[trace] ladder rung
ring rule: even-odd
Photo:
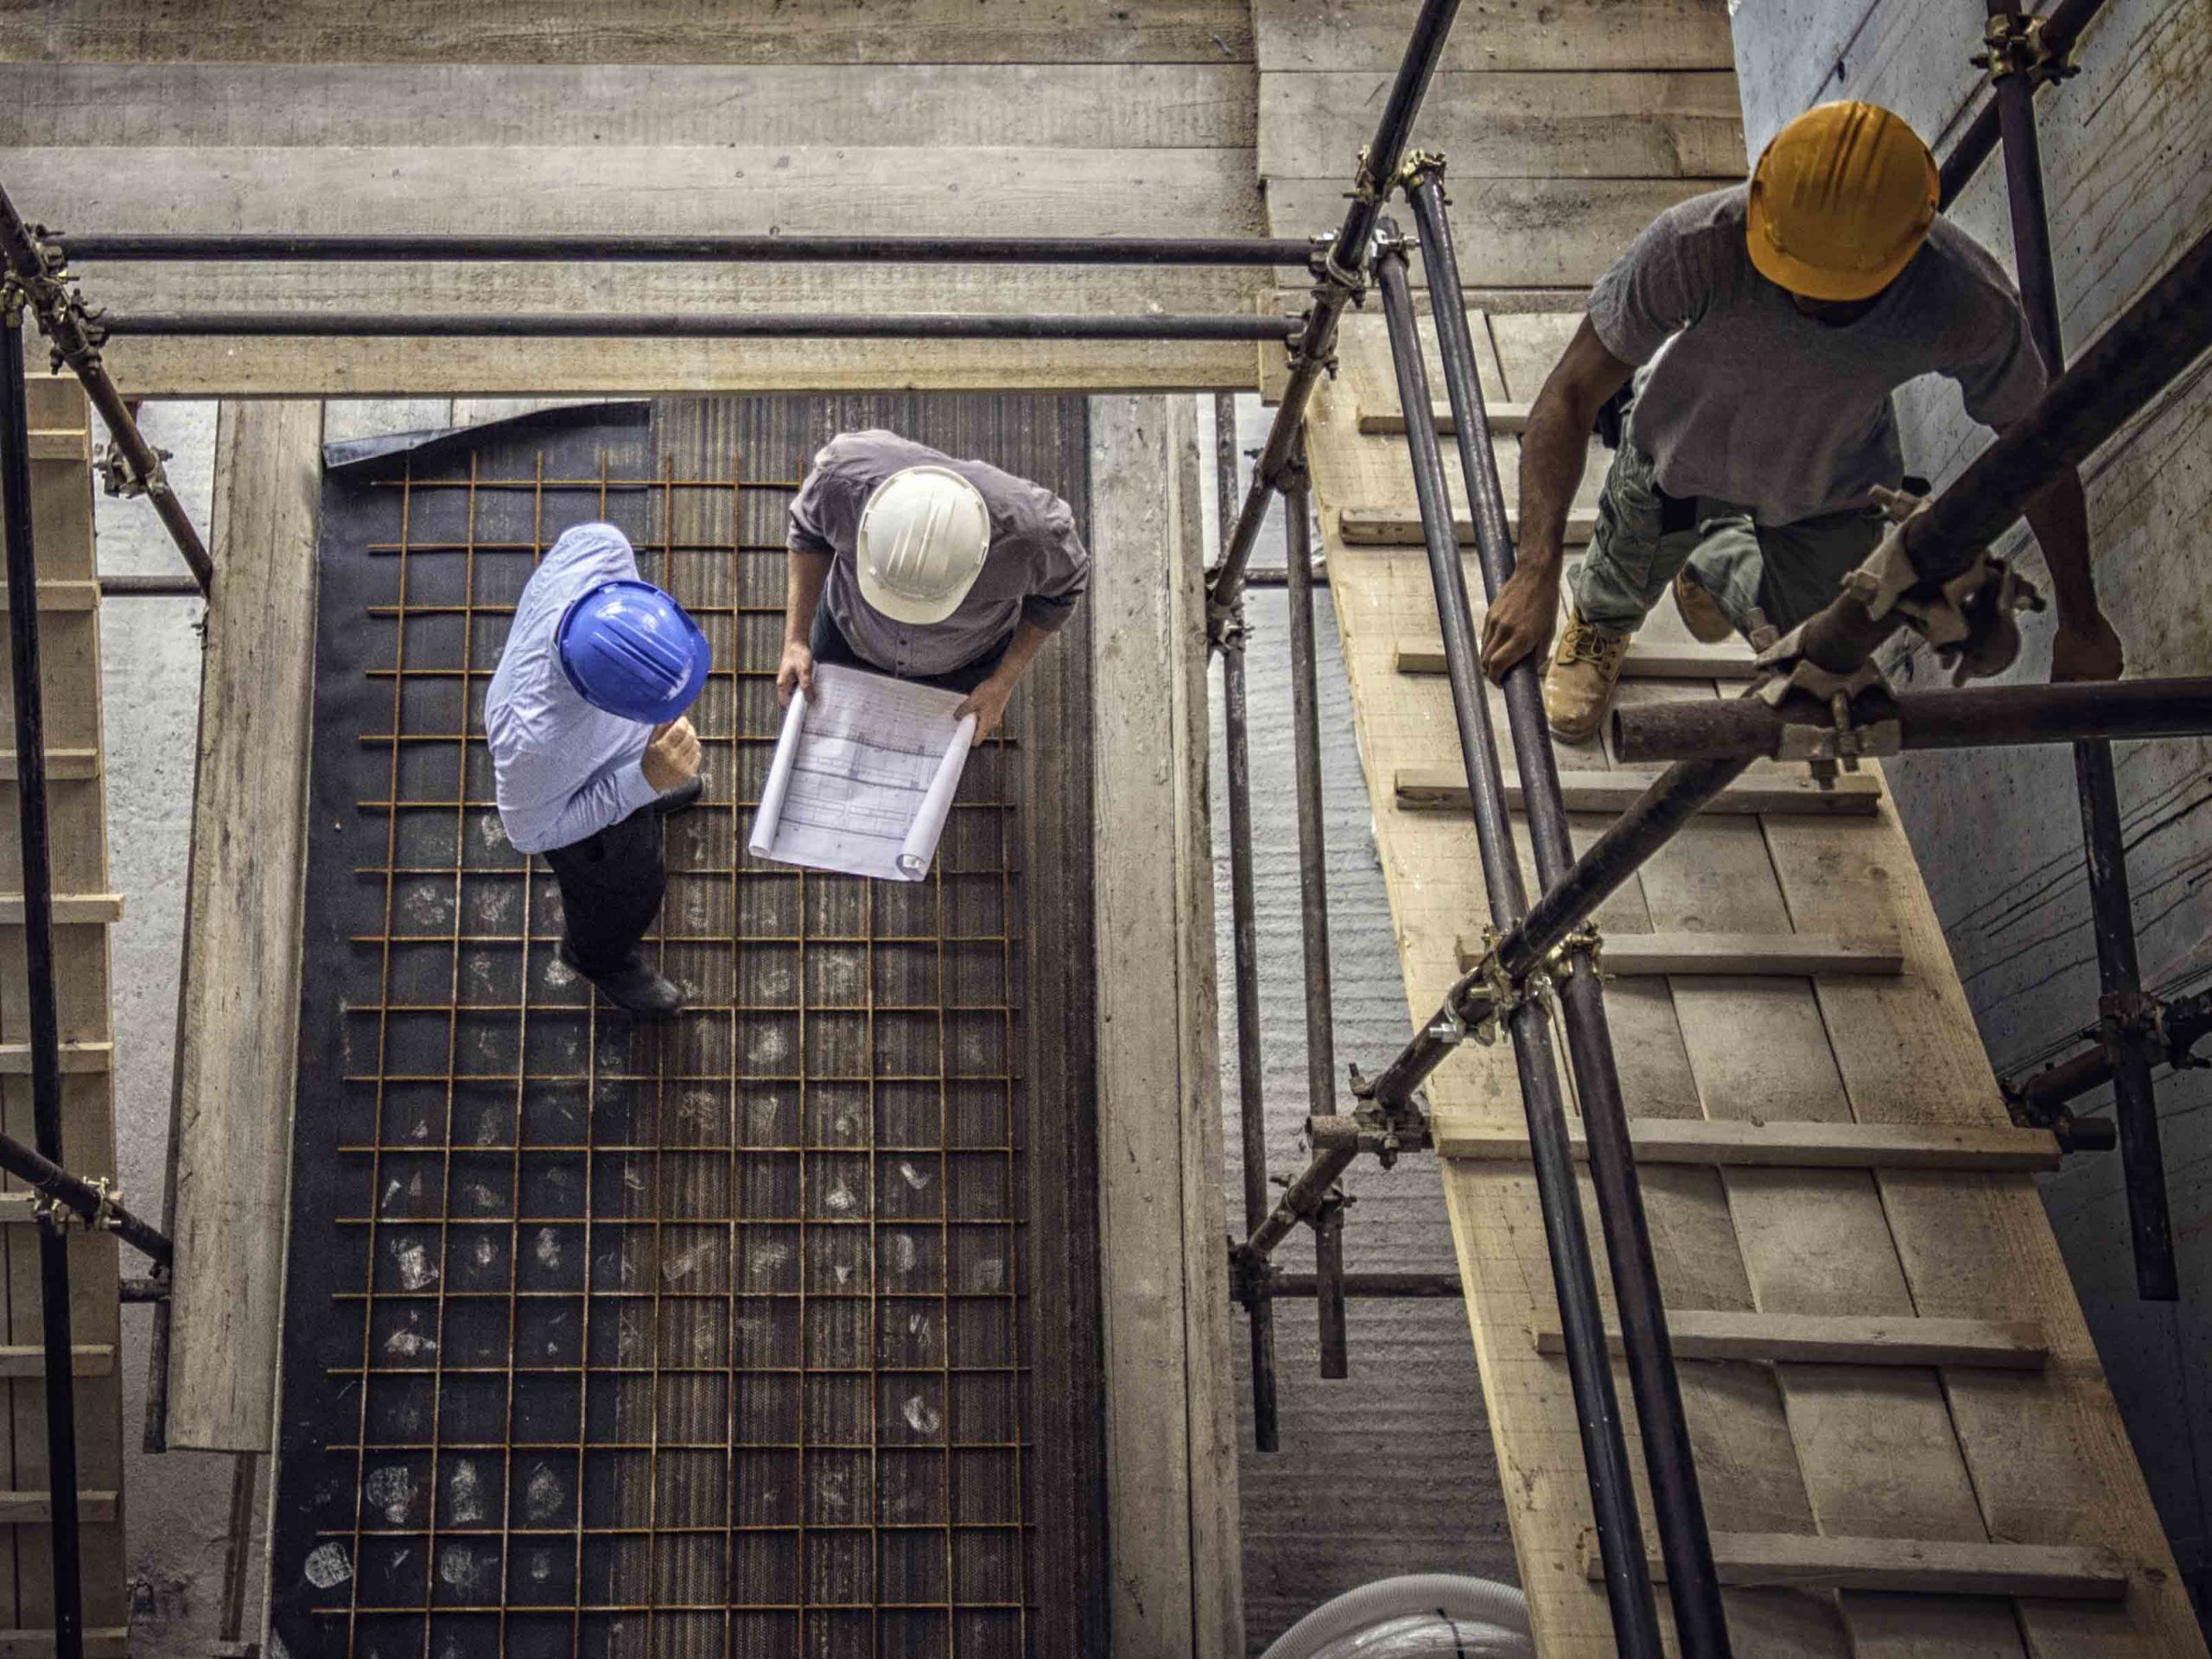
[[[101,593],[97,581],[77,579],[49,579],[38,582],[39,607],[41,612],[85,612],[97,609]],[[8,609],[8,596],[4,585],[0,583],[0,613]]]
[[[1600,972],[1614,976],[1781,975],[1803,976],[1820,975],[1890,976],[1903,971],[1902,950],[1894,941],[1848,939],[1824,934],[1752,934],[1671,931],[1644,934],[1610,934],[1604,937],[1599,955]],[[1463,938],[1459,946],[1462,970],[1472,967],[1480,956]]]
[[[53,920],[59,925],[114,924],[121,919],[124,909],[123,895],[114,893],[59,893],[53,895]],[[0,893],[0,925],[22,925],[24,919],[24,900],[22,893]]]
[[[50,1522],[53,1515],[50,1492],[44,1490],[30,1491],[0,1491],[0,1525],[25,1525]],[[113,1491],[89,1491],[80,1489],[77,1497],[80,1520],[98,1522],[114,1521],[118,1510],[118,1493]]]
[[[2119,1558],[2110,1550],[2089,1548],[1945,1541],[1713,1532],[1710,1539],[1719,1583],[1726,1586],[1942,1595],[1974,1595],[2114,1600],[2125,1598],[2128,1577]],[[1581,1548],[1586,1577],[1602,1579],[1602,1564],[1593,1539],[1586,1536]],[[1654,1580],[1664,1581],[1664,1562],[1654,1551],[1650,1568]]]
[[[0,1659],[47,1659],[55,1652],[54,1633],[49,1629],[0,1628]],[[129,1630],[124,1627],[86,1628],[82,1633],[86,1659],[129,1659]]]
[[[90,458],[90,434],[86,429],[34,429],[27,434],[31,461],[55,461],[88,462]]]
[[[1907,1366],[1949,1366],[2012,1370],[2040,1370],[2049,1359],[2048,1344],[2040,1324],[1946,1318],[1777,1314],[1754,1312],[1669,1309],[1665,1315],[1672,1349],[1677,1359]],[[1531,1329],[1536,1351],[1549,1356],[1565,1353],[1564,1334],[1555,1319]],[[1623,1352],[1620,1332],[1608,1330],[1611,1352]]]
[[[49,747],[47,752],[47,775],[49,780],[87,779],[99,776],[99,753],[95,748]],[[0,781],[16,781],[18,776],[16,751],[11,747],[0,750]]]
[[[62,1042],[60,1046],[60,1070],[65,1074],[99,1073],[111,1070],[113,1045],[110,1040]],[[0,1043],[0,1075],[29,1075],[32,1068],[29,1043]]]
[[[39,1345],[0,1345],[0,1377],[38,1377],[44,1374],[44,1349]],[[79,1344],[73,1349],[74,1375],[83,1376],[102,1376],[113,1373],[115,1351],[111,1345]]]
[[[1485,416],[1494,435],[1518,435],[1525,429],[1529,407],[1527,403],[1485,400]],[[1363,405],[1358,415],[1358,430],[1366,435],[1403,435],[1408,424],[1402,407],[1393,404],[1372,410]],[[1433,407],[1433,420],[1436,432],[1446,436],[1456,435],[1456,419],[1448,403],[1437,403]]]
[[[1729,785],[1700,810],[1707,814],[1791,813],[1821,815],[1871,815],[1878,810],[1881,785],[1869,774],[1847,774],[1837,779],[1833,788],[1823,790],[1808,776],[1775,772],[1750,775]],[[1562,771],[1559,775],[1566,806],[1568,810],[1618,814],[1632,805],[1660,775],[1657,771]],[[1395,775],[1394,789],[1398,805],[1408,810],[1466,810],[1470,797],[1463,773],[1455,766],[1401,767]],[[1523,800],[1517,772],[1508,772],[1504,778],[1510,809],[1522,810]]]
[[[1740,645],[1656,643],[1638,639],[1630,645],[1623,659],[1622,677],[1631,679],[1674,679],[1742,680],[1753,677],[1756,671],[1751,652]],[[1400,644],[1395,649],[1395,668],[1400,674],[1442,676],[1446,671],[1441,643]]]
[[[1339,533],[1344,543],[1353,545],[1420,546],[1426,543],[1418,511],[1409,508],[1383,507],[1344,507],[1339,514]],[[1563,540],[1568,545],[1586,543],[1591,538],[1598,518],[1594,508],[1573,508],[1569,513]],[[1465,512],[1454,514],[1455,537],[1461,543],[1473,545],[1474,535],[1471,518]],[[1518,512],[1508,512],[1509,531],[1517,539],[1520,533]]]
[[[2062,1157],[2055,1136],[2047,1130],[2000,1126],[1936,1126],[1825,1122],[1637,1118],[1630,1121],[1632,1147],[1638,1162],[1747,1166],[1949,1169],[1999,1172],[2055,1170]],[[1487,1119],[1467,1114],[1438,1113],[1433,1120],[1434,1147],[1440,1156],[1463,1159],[1526,1160],[1529,1155],[1527,1127],[1518,1120]],[[1570,1129],[1573,1156],[1586,1158],[1586,1139],[1579,1123]]]

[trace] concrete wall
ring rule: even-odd
[[[1999,1074],[2015,1075],[2075,1046],[2098,994],[2070,757],[2062,748],[1916,757],[1889,768],[1900,807]],[[2110,0],[2080,46],[2081,76],[2039,95],[2039,115],[2064,335],[2075,355],[2212,219],[2212,0]],[[2195,1071],[2159,1081],[2159,1105],[2183,1293],[2177,1307],[2136,1300],[2117,1157],[2085,1154],[2045,1183],[2045,1200],[2108,1374],[2201,1613],[2212,1587],[2212,1390],[2206,1384],[2212,1332],[2212,1074]],[[2136,676],[2212,673],[2212,567],[2202,537],[2212,502],[2212,365],[2199,361],[2159,404],[2086,466],[2099,587]],[[1748,143],[1754,154],[1781,124],[1813,102],[1863,97],[1905,114],[1942,155],[1983,99],[1967,56],[1977,48],[1985,10],[1980,0],[1739,0],[1733,22]],[[2144,976],[2159,991],[2196,988],[2212,970],[2212,743],[2120,745],[2118,770]],[[1929,381],[1902,397],[1908,465],[1942,482],[1985,443],[1948,383]],[[1954,219],[2011,264],[2001,162],[1992,160],[1952,210]],[[2034,619],[2015,680],[2048,673],[2048,619]],[[2032,541],[2018,531],[2001,550],[2039,574]],[[1894,677],[1940,684],[1933,663],[1906,658]],[[2108,1093],[2084,1103],[2107,1112]]]
[[[1458,1301],[1356,1300],[1348,1310],[1350,1378],[1322,1381],[1312,1300],[1276,1304],[1281,1451],[1264,1456],[1253,1450],[1247,1320],[1233,1308],[1248,1642],[1257,1654],[1306,1612],[1340,1592],[1395,1573],[1446,1570],[1516,1581],[1516,1573],[1467,1318]],[[1286,594],[1273,588],[1247,595],[1249,728],[1269,1171],[1284,1176],[1305,1166],[1299,1137],[1306,1112],[1302,954]],[[1315,594],[1336,1052],[1339,1065],[1378,1071],[1412,1033],[1329,594]],[[1433,1159],[1415,1154],[1389,1173],[1363,1158],[1346,1176],[1345,1262],[1351,1270],[1455,1271],[1449,1220]],[[1216,893],[1227,1191],[1232,1230],[1242,1230],[1242,1146],[1238,1124],[1228,855],[1219,663],[1213,666]],[[1255,568],[1281,569],[1285,553],[1279,502],[1253,558]],[[1249,396],[1239,399],[1242,445],[1257,448],[1273,414]],[[1278,1255],[1287,1271],[1313,1271],[1312,1232],[1301,1227]],[[1202,397],[1198,424],[1211,506],[1212,414]]]

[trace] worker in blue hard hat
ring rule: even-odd
[[[639,578],[632,544],[616,527],[594,522],[569,529],[553,545],[524,589],[486,702],[485,728],[494,766],[496,803],[509,841],[520,853],[543,855],[561,887],[564,929],[556,953],[620,1007],[645,1017],[668,1017],[682,1007],[682,992],[643,959],[638,946],[658,911],[665,887],[662,820],[697,803],[702,789],[699,739],[684,715],[709,677],[712,650],[697,624],[671,596]]]

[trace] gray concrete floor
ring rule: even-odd
[[[124,917],[111,933],[119,1171],[124,1191],[143,1214],[160,1213],[168,1154],[172,1072],[200,686],[201,603],[195,599],[130,597],[110,600],[100,613],[111,887],[125,896]],[[133,1593],[131,1653],[138,1659],[203,1659],[217,1640],[232,1465],[229,1456],[180,1452],[150,1455],[140,1451],[152,1309],[126,1306],[122,1315],[126,1508]],[[156,446],[172,452],[169,476],[204,535],[208,531],[215,413],[213,404],[149,404],[141,424]],[[99,498],[95,510],[99,561],[102,574],[183,574],[184,565],[146,502]]]

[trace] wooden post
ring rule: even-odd
[[[1116,1659],[1242,1655],[1243,1648],[1234,1412],[1231,1403],[1215,978],[1200,507],[1193,402],[1187,397],[1107,397],[1092,401],[1094,753],[1099,1151],[1105,1346],[1110,1630]]]
[[[225,404],[219,420],[213,532],[220,580],[207,613],[179,1039],[176,1187],[170,1227],[176,1246],[172,1308],[168,1440],[176,1446],[237,1452],[271,1450],[297,1033],[306,792],[311,744],[316,540],[322,409],[315,403]]]

